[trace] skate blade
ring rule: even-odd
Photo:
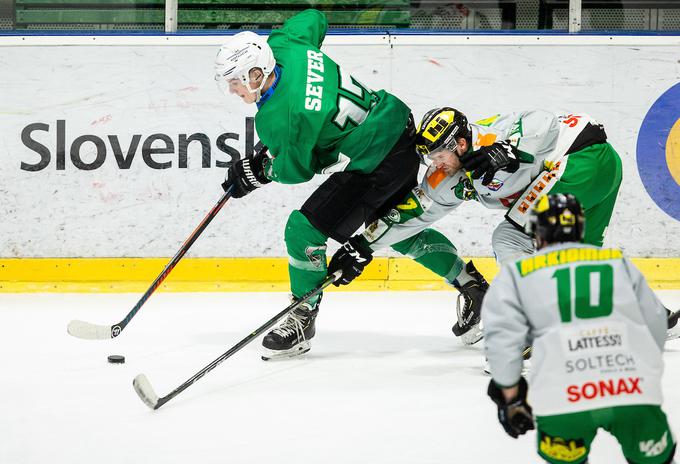
[[[468,331],[462,334],[458,338],[466,345],[473,345],[478,342],[483,338],[483,330],[480,322],[470,328]]]
[[[668,313],[668,326],[672,326],[667,330],[666,341],[675,339],[680,338],[680,310],[673,312],[667,309]]]
[[[277,360],[288,359],[300,356],[310,351],[311,347],[311,343],[307,340],[298,344],[294,347],[288,350],[273,350],[265,349],[265,353],[260,357],[264,361]]]

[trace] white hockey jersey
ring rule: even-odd
[[[559,116],[543,110],[534,110],[499,115],[471,124],[473,151],[498,141],[509,140],[528,162],[523,162],[515,173],[498,171],[489,185],[483,186],[480,179],[473,180],[462,170],[450,177],[444,171],[431,166],[419,186],[414,190],[413,201],[418,201],[418,205],[401,205],[396,209],[421,207],[423,213],[406,221],[394,221],[389,215],[368,227],[364,233],[373,250],[384,248],[414,235],[448,214],[465,201],[476,200],[488,208],[509,210],[508,217],[519,226],[524,226],[526,215],[539,193],[547,193],[566,167],[568,160],[567,154],[579,136],[589,124],[598,124],[585,114],[571,114]]]
[[[518,382],[522,371],[522,349],[529,345],[533,346],[528,400],[537,416],[568,413],[611,406],[641,404],[659,405],[663,402],[660,382],[663,370],[662,352],[667,330],[666,311],[635,266],[616,249],[602,249],[589,245],[567,243],[547,247],[531,257],[504,264],[485,296],[482,308],[485,348],[492,376],[495,382],[502,386],[512,386]]]

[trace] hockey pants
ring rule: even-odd
[[[370,223],[383,215],[416,185],[419,166],[419,159],[414,146],[415,129],[411,118],[404,132],[393,148],[373,172],[366,174],[355,172],[340,172],[332,174],[308,199],[300,209],[292,212],[286,225],[285,238],[289,259],[289,271],[292,295],[298,298],[316,287],[326,277],[326,243],[329,237],[341,243],[348,239],[365,223]]]

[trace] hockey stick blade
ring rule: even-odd
[[[134,389],[140,398],[147,406],[153,410],[157,409],[159,406],[159,398],[155,392],[148,379],[144,374],[138,374],[133,381],[133,385]]]
[[[71,335],[77,338],[89,340],[103,340],[113,338],[121,331],[114,331],[116,326],[110,326],[94,324],[79,320],[71,320],[67,327],[67,332]]]
[[[78,338],[90,340],[101,340],[114,338],[121,334],[131,320],[155,291],[159,288],[165,279],[188,251],[192,245],[202,233],[208,225],[230,198],[233,187],[229,187],[198,226],[185,241],[177,252],[130,311],[121,321],[114,325],[110,326],[102,326],[76,320],[69,323],[67,330],[69,334]]]
[[[240,350],[278,322],[282,318],[302,304],[323,291],[328,286],[341,277],[342,271],[338,270],[333,274],[326,277],[326,279],[309,292],[270,319],[258,328],[251,332],[239,342],[199,371],[167,395],[159,398],[153,389],[150,383],[144,374],[138,375],[133,382],[133,386],[138,395],[143,402],[152,409],[156,410],[175,397],[216,367],[225,360]]]

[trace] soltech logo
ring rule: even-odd
[[[240,140],[240,134],[228,132],[212,137],[202,132],[186,133],[118,134],[110,134],[103,136],[79,132],[81,128],[68,127],[70,137],[67,137],[67,120],[58,120],[53,124],[38,122],[27,124],[21,132],[21,141],[27,149],[25,157],[20,166],[21,170],[32,172],[40,171],[50,167],[57,170],[66,170],[72,167],[79,170],[90,171],[98,169],[106,163],[114,163],[121,170],[130,169],[133,163],[143,162],[149,168],[157,170],[176,168],[184,169],[188,167],[188,152],[190,144],[201,145],[201,168],[217,167],[226,168],[232,162],[241,157],[240,151],[227,143]],[[254,139],[255,134],[253,117],[247,117],[245,121],[245,151],[248,156],[261,147],[260,143],[255,144]],[[44,143],[45,137],[44,133],[48,133],[48,139],[52,143]]]
[[[596,355],[567,360],[565,363],[565,372],[569,374],[574,372],[595,371],[604,374],[622,372],[626,372],[630,373],[636,370],[635,358],[631,355],[627,353],[619,353],[615,354]]]

